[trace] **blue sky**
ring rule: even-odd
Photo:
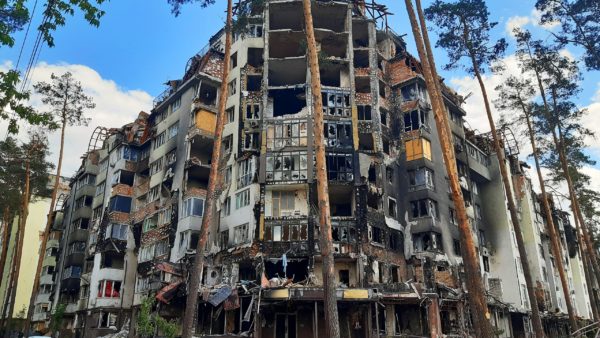
[[[105,111],[96,114],[103,116],[99,123],[116,126],[133,117],[142,109],[149,110],[150,96],[156,96],[163,90],[165,81],[181,77],[188,59],[205,46],[208,40],[224,23],[226,0],[218,0],[216,5],[204,9],[197,5],[187,5],[179,17],[172,16],[166,0],[112,0],[102,5],[106,12],[99,28],[89,26],[78,14],[68,19],[67,26],[59,28],[55,35],[56,48],[44,47],[39,60],[44,65],[34,79],[49,75],[50,70],[58,72],[64,68],[83,72],[84,78],[101,84],[88,87],[95,93],[111,88],[102,96],[109,99],[113,96],[120,95],[129,100],[118,107],[119,101],[98,105],[105,107]],[[546,38],[549,34],[533,24],[534,0],[488,0],[493,20],[500,22],[493,33],[495,38],[505,37],[514,43],[507,34],[506,23],[511,20],[525,24],[542,38]],[[474,81],[461,71],[457,70],[450,72],[440,71],[448,83],[464,95],[472,92],[474,96],[467,102],[468,120],[476,129],[485,129],[482,107],[477,98],[479,91]],[[388,19],[393,30],[400,34],[407,34],[405,38],[412,53],[416,54],[403,0],[380,0],[395,14]],[[581,106],[595,107],[600,116],[600,72],[586,73],[579,102]],[[16,48],[0,48],[0,64],[15,63],[25,33],[16,34]],[[33,39],[30,35],[27,42],[21,68],[26,63]],[[444,50],[436,50],[437,64],[442,65],[446,59]],[[75,142],[72,151],[81,153],[82,146]],[[592,154],[600,154],[600,144],[596,144]],[[600,125],[600,117],[591,120],[593,125]],[[75,170],[79,163],[72,163],[68,170]],[[90,131],[82,129],[80,136],[84,137]],[[490,84],[502,79],[490,77]],[[427,6],[432,0],[423,0],[423,6]],[[577,50],[571,49],[572,55],[579,55]],[[507,54],[511,54],[515,51],[512,45]],[[39,8],[34,22],[39,19]]]

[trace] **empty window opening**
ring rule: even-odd
[[[423,323],[427,323],[427,317],[425,308],[418,305],[406,304],[396,304],[394,305],[395,331],[397,335],[409,334],[407,335],[423,335],[427,336],[429,333],[428,328],[423,326]]]
[[[287,265],[285,269],[281,260],[271,261],[265,261],[265,272],[268,279],[277,278],[282,278],[293,279],[293,282],[296,283],[304,281],[308,278],[308,259],[288,258],[287,261]]]
[[[230,56],[230,69],[233,69],[237,67],[237,63],[238,57],[237,59],[238,53],[236,52]]]
[[[367,196],[367,206],[375,210],[379,210],[381,206],[381,197],[378,195],[371,193],[370,192]]]
[[[350,283],[349,284],[350,279],[350,275],[349,270],[343,269],[345,270],[339,270],[338,274],[339,278],[339,286],[342,287],[348,287]]]
[[[269,12],[269,29],[274,30],[283,29],[302,30],[304,25],[304,20],[302,6],[300,2],[289,2],[285,3],[276,3],[270,5]]]
[[[400,282],[399,273],[400,275],[399,268],[400,267],[394,266],[393,266],[390,268],[391,280],[392,283],[396,283]]]
[[[397,203],[395,199],[394,198],[388,197],[388,215],[391,217],[396,218],[397,216]]]
[[[348,69],[346,65],[336,64],[326,64],[328,65],[320,68],[320,73],[321,83],[323,86],[340,87],[349,87],[349,74]]]
[[[375,243],[382,244],[384,244],[384,233],[383,229],[374,226],[370,226],[370,240]]]
[[[244,136],[244,150],[258,150],[259,146],[259,133],[245,133]]]
[[[249,65],[255,68],[260,68],[263,66],[264,62],[263,53],[264,55],[264,49],[262,48],[248,48],[248,65]]]
[[[356,68],[367,68],[370,66],[369,59],[369,52],[366,50],[355,50],[354,53],[354,60],[353,60],[355,69]]]
[[[306,53],[306,38],[303,32],[278,31],[280,32],[271,32],[269,35],[269,56],[271,59],[298,58],[304,56]]]
[[[363,121],[370,121],[372,120],[371,107],[370,105],[359,105],[358,107],[357,105],[358,119],[358,120]]]
[[[384,153],[388,155],[390,155],[390,144],[389,140],[383,139],[382,141],[383,149]]]
[[[359,150],[366,151],[373,151],[375,150],[374,139],[374,135],[372,134],[361,134],[363,133],[359,134]]]
[[[370,78],[366,77],[360,77],[355,79],[355,89],[356,93],[365,93],[369,94],[371,93],[371,89]]]
[[[120,184],[124,184],[129,186],[133,186],[135,173],[133,172],[122,170],[120,170],[113,176],[112,181],[113,185]]]
[[[407,132],[418,130],[422,127],[428,127],[427,118],[427,111],[415,110],[410,112],[404,113],[404,131]]]
[[[306,107],[306,96],[305,89],[303,88],[301,89],[292,89],[274,90],[270,91],[270,96],[273,101],[273,116],[276,117],[287,115],[297,114]]]
[[[412,213],[412,218],[420,218],[427,217],[438,218],[437,202],[433,200],[429,199],[423,199],[419,200],[410,202]]]
[[[247,90],[250,91],[260,91],[261,89],[262,79],[262,75],[248,75],[247,78]]]
[[[197,98],[202,104],[204,104],[208,106],[213,106],[216,104],[217,92],[217,87],[206,83],[202,83],[200,86]]]
[[[380,108],[380,121],[382,125],[389,126],[388,123],[388,114],[386,110]]]
[[[268,71],[268,84],[272,87],[279,86],[302,85],[306,83],[307,69],[307,60],[303,57],[294,57],[296,58],[276,59],[272,59],[269,64]]]
[[[261,113],[261,105],[256,103],[252,104],[247,104],[246,107],[246,119],[252,120],[256,120],[260,119]]]
[[[317,1],[312,7],[313,18],[314,22],[314,28],[319,29],[324,29],[331,30],[335,32],[344,32],[346,27],[347,10],[346,10],[345,6],[335,5],[334,4],[328,5],[322,5]]]
[[[102,253],[102,262],[101,266],[102,268],[106,268],[123,269],[124,267],[124,256],[123,254],[119,254],[115,252],[104,252],[106,253]]]
[[[389,248],[392,250],[399,252],[403,252],[404,250],[404,237],[402,233],[397,231],[392,231],[390,232],[389,243]]]
[[[372,164],[373,165],[370,165],[368,172],[368,181],[371,183],[376,183],[377,181],[377,171],[376,166]]]
[[[381,96],[383,98],[387,98],[386,87],[386,85],[381,81],[379,81],[379,96]]]
[[[330,208],[332,217],[341,216],[353,216],[353,188],[350,186],[341,186],[330,186],[329,194],[330,200]]]
[[[367,47],[369,46],[369,42],[368,23],[367,21],[354,21],[352,27],[352,32],[353,44],[354,48]]]
[[[232,96],[236,94],[237,92],[237,79],[234,79],[228,83],[228,96]]]

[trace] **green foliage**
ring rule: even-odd
[[[232,26],[232,34],[236,35],[245,36],[249,31],[250,16],[254,15],[259,14],[264,10],[265,4],[265,0],[246,0],[240,2],[236,13],[236,17],[233,21]]]
[[[23,120],[33,125],[39,125],[46,126],[50,124],[51,118],[48,114],[41,114],[37,112],[30,106],[24,103],[29,99],[29,92],[22,92],[17,89],[20,80],[19,77],[20,75],[18,71],[11,70],[7,72],[0,72],[0,120],[7,120],[9,124],[8,127],[8,132],[12,134],[18,133],[19,129],[19,121]]]
[[[179,16],[181,13],[181,9],[183,5],[189,4],[200,3],[200,6],[204,8],[215,3],[217,1],[215,0],[167,0],[168,4],[171,5],[171,9],[172,13],[176,16]]]
[[[486,68],[499,59],[507,48],[506,40],[501,39],[492,44],[490,40],[490,32],[498,23],[489,21],[490,14],[484,0],[461,0],[450,2],[436,0],[425,12],[427,19],[433,22],[439,37],[436,46],[446,49],[450,61],[444,68],[448,70],[461,66],[468,72],[474,75],[476,66],[480,72],[484,73]],[[461,59],[465,56],[472,59],[468,66],[460,64]]]
[[[55,310],[51,315],[51,317],[49,327],[52,332],[57,332],[60,330],[66,309],[66,304],[62,303],[58,304]]]
[[[54,41],[53,34],[58,27],[66,25],[66,16],[73,16],[76,10],[81,11],[86,21],[93,26],[99,26],[101,17],[106,13],[99,8],[106,0],[53,0],[46,2],[44,13],[44,19],[38,28],[48,46],[54,47]],[[29,22],[30,14],[27,8],[26,0],[0,0],[0,45],[4,45],[10,47],[14,46],[14,33],[23,29],[25,25]]]
[[[552,33],[557,43],[562,47],[569,44],[575,45],[583,48],[585,52],[583,57],[586,67],[591,70],[600,70],[600,3],[596,0],[536,0],[536,7],[542,14],[540,18],[540,24],[548,24],[559,23],[561,28],[560,33]]]
[[[146,297],[141,304],[137,322],[137,334],[142,337],[152,337],[157,329],[164,336],[168,338],[175,338],[179,331],[179,325],[174,321],[169,321],[161,317],[156,314],[152,314],[152,311],[155,304],[155,299],[152,297]]]
[[[30,132],[28,142],[20,145],[11,136],[0,142],[0,192],[0,208],[3,212],[5,207],[9,207],[12,213],[20,210],[19,206],[22,199],[25,175],[25,159],[30,158],[30,192],[31,196],[40,197],[47,197],[50,193],[48,186],[49,177],[48,173],[54,168],[53,164],[47,161],[48,152],[48,144],[46,136],[42,133],[38,132]]]
[[[13,35],[15,32],[20,31],[27,22],[29,18],[29,12],[25,5],[25,0],[0,0],[0,45],[12,47],[15,43]]]
[[[137,325],[137,334],[143,337],[148,337],[153,335],[155,331],[155,325],[152,319],[152,314],[151,316],[152,309],[154,302],[153,298],[147,296],[142,302],[138,316]]]
[[[69,71],[60,76],[51,75],[52,83],[40,82],[34,85],[34,90],[42,96],[42,102],[51,108],[46,114],[53,117],[53,123],[48,124],[50,129],[56,129],[62,126],[73,126],[88,125],[89,119],[84,116],[86,110],[95,108],[95,105],[90,97],[85,94],[80,82],[75,80]]]

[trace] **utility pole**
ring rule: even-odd
[[[335,280],[335,265],[333,251],[333,240],[330,209],[327,171],[324,141],[324,123],[320,74],[317,48],[312,15],[311,0],[303,0],[308,59],[311,78],[311,91],[314,126],[313,130],[316,161],[316,178],[320,231],[320,248],[323,265],[322,271],[323,277],[325,324],[328,338],[340,338],[340,331],[337,307],[337,300]]]

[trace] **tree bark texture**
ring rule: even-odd
[[[430,97],[443,154],[444,162],[448,176],[453,200],[456,210],[459,226],[461,249],[466,276],[465,282],[469,291],[468,299],[473,319],[473,326],[477,337],[494,337],[492,326],[489,320],[490,316],[479,266],[479,261],[467,215],[466,208],[459,181],[456,161],[448,120],[442,95],[440,91],[441,86],[435,82],[440,80],[434,78],[429,60],[434,55],[428,56],[426,52],[423,40],[411,0],[405,0],[406,7],[422,66],[426,83]]]
[[[227,17],[225,33],[225,51],[220,88],[220,93],[218,105],[218,111],[209,178],[207,194],[198,243],[196,249],[196,253],[190,275],[188,285],[188,292],[186,302],[187,311],[185,311],[182,326],[182,338],[191,338],[195,331],[198,308],[198,294],[201,274],[203,270],[205,258],[205,249],[208,241],[208,237],[213,218],[213,211],[220,194],[218,187],[222,145],[222,138],[225,116],[225,111],[228,94],[228,83],[227,81],[229,73],[232,38],[232,0],[227,0]]]
[[[324,139],[324,123],[318,54],[313,24],[311,0],[303,0],[303,5],[307,43],[307,49],[311,80],[311,92],[313,113],[314,133],[314,143],[316,159],[316,167],[317,191],[320,231],[320,247],[323,264],[323,277],[325,324],[329,338],[340,338],[335,279],[335,266],[333,252],[333,240],[330,211],[328,183]]]

